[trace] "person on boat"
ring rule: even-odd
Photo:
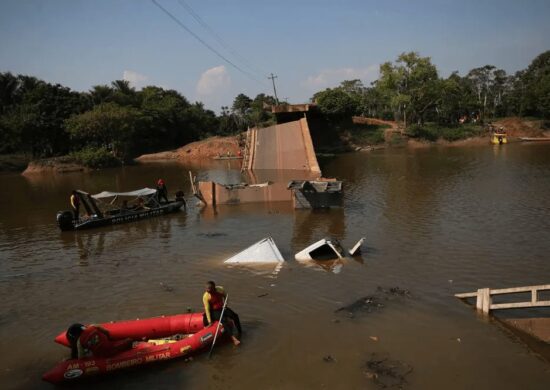
[[[76,190],[73,190],[70,197],[70,201],[71,207],[73,212],[74,220],[78,220],[79,218],[80,199]]]
[[[131,211],[131,207],[128,204],[128,200],[124,199],[122,202],[120,209],[120,213],[123,214],[127,213],[127,212]]]
[[[167,188],[163,179],[159,179],[157,183],[157,188],[156,186],[157,191],[157,195],[159,203],[160,203],[162,198],[164,198],[165,202],[168,203],[168,193]]]
[[[207,281],[205,292],[203,295],[203,302],[205,311],[204,320],[204,325],[206,326],[211,325],[213,321],[219,320],[222,312],[226,296],[225,291],[222,286],[216,286],[215,281]],[[224,312],[224,316],[221,321],[225,328],[231,332],[231,338],[235,346],[236,345],[240,345],[240,340],[239,339],[242,333],[242,330],[239,317],[233,310],[226,306]],[[232,320],[235,326],[233,328],[228,322],[228,320]],[[237,331],[237,336],[235,333],[235,327]]]
[[[133,210],[136,211],[147,210],[151,209],[145,205],[145,203],[144,199],[140,197],[141,198],[138,198],[137,202]]]
[[[78,359],[91,356],[96,357],[109,357],[131,348],[133,343],[132,339],[128,338],[121,340],[113,340],[108,330],[98,325],[89,325],[87,326],[77,323],[70,326],[66,332],[66,336],[71,347],[71,359]]]
[[[175,196],[175,200],[178,201],[182,201],[183,203],[184,211],[186,208],[186,201],[185,199],[183,190],[179,189],[176,193]]]

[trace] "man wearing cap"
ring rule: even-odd
[[[168,193],[167,188],[163,179],[159,179],[157,183],[157,195],[159,203],[160,203],[162,198],[164,198],[165,202],[168,203]]]

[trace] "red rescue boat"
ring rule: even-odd
[[[218,322],[213,322],[209,327],[203,327],[203,313],[192,313],[176,315],[99,324],[108,331],[112,340],[121,340],[129,338],[137,341],[132,348],[107,358],[90,357],[78,359],[71,359],[61,362],[51,370],[44,374],[42,379],[51,383],[58,384],[63,382],[107,373],[125,368],[138,366],[162,360],[166,360],[186,356],[206,348],[212,344],[218,324]],[[65,346],[69,346],[65,331],[56,337],[55,341]],[[218,337],[225,333],[222,325],[220,325]],[[183,335],[180,339],[172,337],[176,335]]]

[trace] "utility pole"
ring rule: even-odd
[[[275,99],[278,106],[279,102],[280,101],[278,101],[276,89],[274,79],[278,77],[272,73],[271,72],[271,76],[266,78],[273,80],[272,81],[274,91]]]

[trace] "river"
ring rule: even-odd
[[[200,310],[204,282],[213,279],[230,292],[229,306],[239,313],[245,331],[241,347],[219,344],[211,361],[203,353],[190,361],[179,360],[127,371],[82,384],[80,388],[130,388],[293,389],[316,388],[347,389],[378,389],[367,363],[371,358],[400,362],[410,368],[401,385],[411,389],[550,388],[550,366],[497,324],[477,316],[472,308],[453,297],[453,293],[474,291],[482,287],[496,288],[550,283],[550,145],[511,144],[500,146],[410,148],[340,155],[320,161],[324,176],[343,179],[345,191],[344,208],[325,211],[295,211],[287,204],[223,206],[215,210],[198,208],[190,194],[187,167],[177,164],[147,164],[80,174],[25,176],[0,173],[0,312],[0,388],[5,389],[51,389],[40,377],[68,354],[66,349],[54,343],[53,337],[73,322],[94,323]],[[159,177],[164,178],[171,194],[182,187],[190,204],[189,211],[128,224],[79,232],[59,232],[55,223],[55,212],[67,208],[70,189],[79,188],[94,193],[104,190],[125,191],[153,185]],[[293,254],[326,235],[339,238],[347,248],[364,235],[366,240],[362,257],[329,264],[294,262]],[[287,261],[278,273],[269,268],[227,267],[222,260],[266,236],[272,236]],[[238,183],[241,174],[235,163],[222,163],[194,168],[199,178]],[[375,293],[384,305],[370,312],[334,312],[339,308]],[[396,296],[379,290],[397,287],[410,293]],[[542,309],[529,311],[529,315],[549,315]],[[514,310],[500,315],[511,316],[521,313]]]

